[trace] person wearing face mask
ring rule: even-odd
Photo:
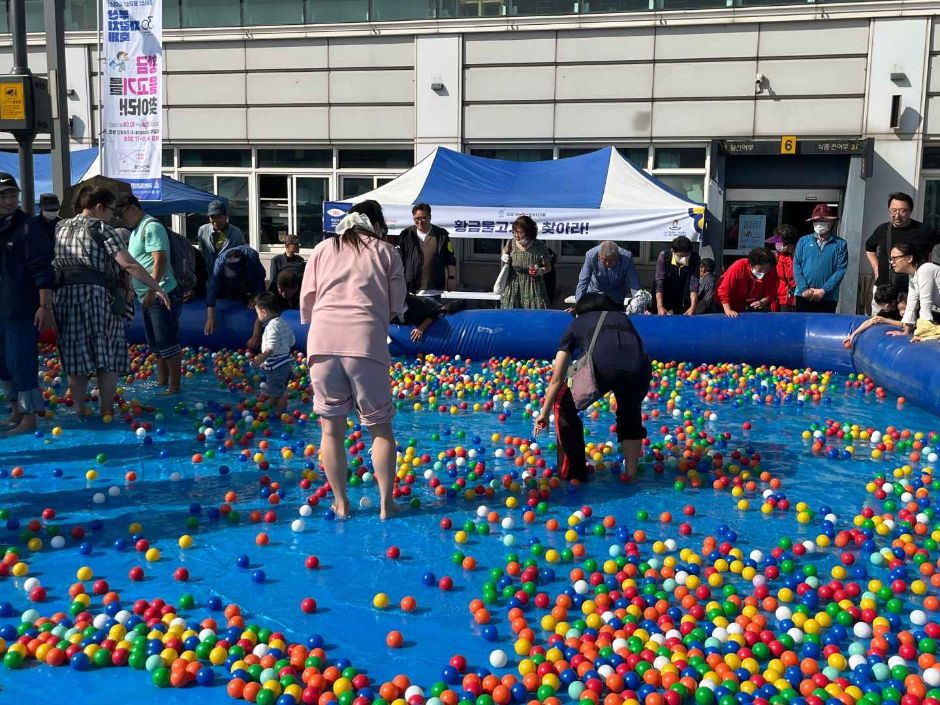
[[[529,216],[520,216],[513,222],[512,229],[514,239],[504,249],[502,256],[503,265],[509,267],[509,276],[501,295],[501,308],[538,309],[545,309],[550,306],[544,278],[551,268],[549,251],[546,245],[537,239],[538,227]]]
[[[62,220],[59,216],[60,204],[58,196],[52,193],[42,193],[39,200],[40,214],[31,218],[31,224],[36,227],[49,238],[50,242],[54,242],[55,230],[58,223]]]
[[[775,246],[777,260],[776,269],[778,280],[778,292],[772,307],[774,311],[787,312],[796,311],[795,281],[793,274],[793,254],[800,237],[796,228],[788,224],[782,224],[775,229],[773,237],[766,242]]]
[[[794,277],[796,288],[796,311],[803,312],[835,313],[838,303],[839,289],[848,265],[848,250],[846,241],[833,233],[837,218],[828,204],[820,204],[815,207],[809,220],[813,225],[813,233],[802,237],[797,244],[794,255]]]
[[[765,248],[754,248],[747,256],[734,262],[721,277],[717,291],[717,297],[727,317],[736,318],[741,312],[756,312],[769,311],[771,303],[775,299],[778,287],[774,254]]]
[[[699,269],[701,261],[700,256],[692,250],[692,241],[687,236],[678,236],[672,241],[670,249],[660,252],[657,261],[655,273],[655,296],[658,315],[684,314],[693,315],[697,308],[699,293]]]
[[[43,399],[38,386],[37,342],[38,333],[53,326],[53,291],[55,284],[55,274],[52,267],[53,242],[18,205],[20,190],[12,174],[0,173],[0,385],[11,412],[3,430],[8,431],[8,435],[31,432],[36,428],[37,414],[43,407]]]

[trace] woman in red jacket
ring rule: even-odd
[[[733,263],[720,279],[717,295],[726,316],[734,318],[741,312],[767,311],[776,297],[778,288],[778,280],[775,268],[776,261],[774,255],[765,248],[754,248],[747,257]]]
[[[782,224],[775,229],[773,237],[766,242],[775,245],[777,258],[776,271],[778,279],[778,287],[777,294],[771,310],[783,312],[795,311],[796,304],[795,289],[795,282],[793,270],[793,254],[800,236],[796,228],[788,224]]]

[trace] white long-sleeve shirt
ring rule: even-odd
[[[909,279],[909,288],[906,311],[902,322],[906,324],[915,325],[918,319],[932,320],[935,313],[940,314],[940,266],[932,263],[926,263],[921,265]]]

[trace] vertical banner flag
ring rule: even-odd
[[[102,86],[103,101],[102,132],[103,153],[102,175],[131,183],[134,194],[141,200],[156,201],[161,199],[162,133],[162,0],[103,0],[102,73],[106,83]]]

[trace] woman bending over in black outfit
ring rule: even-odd
[[[630,480],[635,478],[646,432],[642,422],[641,405],[648,391],[651,378],[651,364],[639,335],[620,304],[599,293],[582,295],[575,307],[576,318],[562,336],[554,362],[553,373],[539,413],[535,419],[535,434],[546,427],[550,413],[555,415],[559,471],[564,478],[583,481],[587,479],[583,426],[566,380],[566,373],[575,354],[586,354],[597,323],[603,310],[608,312],[595,344],[593,355],[595,379],[600,392],[614,392],[617,403],[616,418],[618,439],[621,445],[627,475]]]

